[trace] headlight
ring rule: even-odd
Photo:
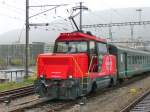
[[[68,78],[71,79],[73,78],[72,75],[69,75]]]
[[[44,77],[41,73],[40,78],[44,78]]]

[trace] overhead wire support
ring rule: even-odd
[[[82,31],[82,10],[85,9],[83,10],[88,10],[88,8],[84,6],[82,6],[82,2],[80,2],[80,6],[74,7],[73,8],[72,7],[73,11],[80,10],[79,13],[78,13],[73,16],[70,16],[69,19],[71,19],[77,30],[78,31]],[[79,29],[74,19],[74,17],[75,17],[79,14],[80,14],[80,18]],[[70,14],[72,15],[74,13]]]
[[[86,25],[82,25],[83,28],[87,28],[98,27],[104,27],[117,26],[127,26],[131,25],[129,26],[134,25],[132,26],[137,25],[145,25],[150,24],[150,21],[139,21],[137,22],[129,22],[115,23],[101,24],[96,24]]]
[[[150,41],[141,41],[143,42],[137,41],[113,41],[108,43],[150,43]]]
[[[150,24],[150,21],[138,21],[136,22],[129,22],[115,23],[102,24],[98,24],[84,25],[81,27],[86,28],[92,28],[101,27],[99,28],[105,27],[109,28],[109,37],[111,40],[112,42],[112,33],[111,28],[114,26],[130,26],[131,28],[131,41],[133,41],[134,33],[133,29],[135,25],[146,25]]]
[[[65,6],[70,4],[61,4],[59,5],[53,5],[56,7],[51,8],[41,12],[36,14],[29,17],[30,18],[37,16],[44,13],[57,8],[61,6]]]
[[[50,23],[30,23],[29,26],[49,26]]]
[[[57,8],[61,6],[57,6],[55,7],[54,7],[50,9],[44,11],[36,14],[29,17],[30,18],[37,16],[44,13]]]
[[[85,9],[83,10],[87,10],[89,9],[81,4],[84,2],[80,2],[80,6],[74,7],[73,8],[74,11],[79,10],[80,10],[79,15],[80,13],[80,23],[79,30],[82,31],[82,10]]]
[[[45,4],[47,5],[41,5],[29,6],[30,7],[41,7],[39,8],[44,7],[58,6],[62,6],[68,5],[70,4],[63,4],[55,5],[51,5]]]
[[[26,37],[25,35],[26,39],[26,43],[25,47],[26,45],[25,50],[25,76],[28,77],[29,73],[28,74],[29,60],[28,58],[30,57],[28,57],[29,53],[29,0],[26,0]]]

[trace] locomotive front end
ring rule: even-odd
[[[44,96],[60,99],[74,99],[79,96],[80,92],[80,82],[81,74],[85,74],[88,68],[87,60],[88,58],[86,54],[82,53],[77,55],[75,54],[70,55],[60,54],[47,54],[39,55],[37,65],[38,63],[38,68],[37,66],[38,72],[38,79],[35,85],[36,85],[36,92],[42,97],[46,97]],[[83,63],[81,64],[79,66],[79,63]]]

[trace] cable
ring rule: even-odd
[[[24,23],[23,26],[19,33],[18,34],[18,41],[15,42],[20,43],[20,39],[21,41],[22,34],[25,29],[24,27],[25,27]]]
[[[2,5],[1,6],[6,9],[8,10],[8,8],[14,9],[13,10],[13,12],[15,12],[20,15],[20,14],[23,15],[24,15],[25,9],[19,8],[15,6],[9,4],[5,2],[6,3],[1,3]],[[38,11],[36,10],[31,9],[32,11],[30,11],[30,13],[34,13],[32,12],[33,11],[36,12]],[[40,18],[44,20],[43,17],[44,19],[44,16]],[[11,9],[10,11],[12,11]],[[40,16],[41,16],[41,15],[40,14]]]
[[[13,8],[5,6],[0,5],[0,7],[4,9],[9,11],[10,13],[10,11],[17,14],[18,15],[25,15],[23,13],[19,12],[18,13],[19,9],[18,11],[13,9]],[[9,9],[8,10],[8,8],[9,8]]]
[[[117,15],[124,20],[125,23],[125,17],[121,16],[116,9],[110,8],[114,11],[113,12],[117,13],[115,14]]]
[[[23,19],[16,17],[11,16],[1,13],[0,12],[1,16],[9,17],[8,18],[17,20],[24,21]]]
[[[90,13],[96,17],[98,17],[98,21],[100,19],[105,22],[107,20],[102,17],[103,16],[97,15],[93,12],[94,13]]]

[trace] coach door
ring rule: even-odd
[[[120,67],[119,73],[120,77],[125,78],[126,78],[127,74],[127,54],[125,53],[121,53],[120,56],[120,64],[119,69]]]

